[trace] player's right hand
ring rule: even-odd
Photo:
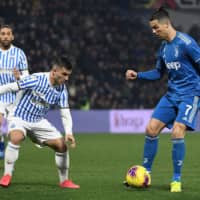
[[[133,80],[137,78],[137,72],[133,70],[127,70],[125,75],[127,80]]]

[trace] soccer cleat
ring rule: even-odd
[[[74,181],[71,180],[66,180],[64,181],[58,185],[62,188],[66,188],[75,189],[79,189],[80,187],[80,186],[72,182]]]
[[[11,182],[12,176],[11,176],[8,174],[7,174],[3,176],[0,181],[0,186],[7,187],[8,187]]]
[[[130,185],[126,182],[128,181],[123,181],[123,185],[126,187],[130,187]]]
[[[181,186],[181,182],[177,181],[173,181],[172,183],[171,181],[170,188],[170,192],[181,192],[182,191]]]

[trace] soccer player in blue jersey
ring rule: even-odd
[[[159,134],[163,129],[165,127],[172,128],[172,150],[173,172],[172,181],[170,185],[170,192],[181,192],[181,170],[185,155],[185,146],[184,137],[187,129],[194,130],[195,126],[195,120],[200,104],[200,79],[199,75],[200,65],[200,48],[193,38],[184,33],[176,31],[171,22],[168,12],[165,9],[161,8],[152,15],[150,21],[150,25],[154,34],[163,40],[157,55],[157,61],[155,69],[144,72],[137,72],[131,69],[126,71],[126,78],[129,80],[139,79],[150,80],[155,80],[160,79],[165,72],[168,73],[168,91],[161,99],[157,105],[147,126],[146,131],[143,160],[143,165],[150,173],[151,171],[153,161],[157,152],[158,144]]]
[[[63,56],[60,58],[56,59],[50,72],[44,73],[36,73],[26,77],[16,82],[0,86],[0,94],[11,91],[17,91],[22,90],[23,92],[22,96],[16,103],[9,126],[9,141],[5,153],[5,166],[4,175],[0,181],[0,185],[6,187],[11,183],[11,181],[15,163],[18,158],[20,145],[27,135],[35,142],[40,145],[45,145],[51,148],[55,151],[55,160],[59,176],[59,186],[62,188],[71,188],[76,189],[81,187],[68,179],[69,157],[67,147],[65,142],[71,142],[71,146],[75,146],[75,139],[72,133],[72,120],[68,103],[68,93],[65,84],[72,72],[72,66],[67,57]],[[52,106],[57,106],[60,110],[65,133],[64,139],[62,135],[44,116]]]
[[[22,49],[21,49],[17,47],[12,44],[14,37],[12,29],[9,25],[2,25],[0,28],[0,85],[1,85],[16,81],[16,79],[20,79],[20,77],[28,75],[28,68],[27,59]],[[4,157],[4,134],[2,127],[1,127],[6,119],[6,118],[9,119],[9,113],[16,98],[16,92],[11,92],[4,94],[0,95],[0,128],[1,126],[0,133],[0,158]]]

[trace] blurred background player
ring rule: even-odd
[[[72,131],[72,120],[68,103],[68,93],[65,84],[72,72],[72,66],[67,57],[63,56],[55,61],[50,72],[42,73],[36,73],[32,75],[13,83],[8,84],[0,87],[0,94],[10,91],[16,91],[23,90],[24,92],[22,96],[15,106],[13,116],[9,124],[9,141],[5,153],[5,168],[4,175],[0,181],[0,185],[6,187],[10,184],[14,168],[15,162],[18,158],[20,145],[26,135],[30,136],[32,140],[40,145],[47,145],[55,151],[55,160],[59,175],[60,182],[59,185],[62,188],[71,188],[76,189],[80,187],[79,185],[75,184],[70,180],[68,179],[69,157],[66,144],[64,143],[69,141],[74,148],[76,144]],[[62,135],[48,120],[44,119],[44,116],[53,105],[58,106],[60,109],[62,120],[65,132],[65,139]]]
[[[17,47],[12,44],[14,37],[12,28],[8,25],[2,25],[0,28],[0,85],[2,85],[13,82],[19,79],[20,79],[20,77],[28,75],[28,68],[27,59],[22,49],[21,49]],[[0,158],[4,158],[4,135],[5,135],[7,131],[5,127],[6,121],[5,121],[8,116],[8,115],[12,108],[12,106],[16,98],[16,92],[10,92],[0,95]]]
[[[150,21],[150,25],[154,34],[163,40],[157,56],[156,68],[150,71],[142,72],[137,72],[133,70],[127,70],[126,77],[129,80],[140,79],[151,80],[155,80],[159,79],[163,76],[164,72],[168,72],[168,90],[157,105],[146,129],[146,135],[144,149],[144,154],[143,165],[150,173],[153,161],[157,152],[158,144],[158,138],[159,134],[163,129],[165,127],[172,128],[172,149],[173,171],[173,175],[171,185],[171,192],[181,192],[181,170],[185,155],[185,145],[184,138],[186,129],[194,130],[195,126],[195,120],[200,103],[199,94],[200,96],[200,79],[199,75],[200,65],[200,48],[194,39],[188,35],[181,32],[176,31],[171,22],[168,12],[165,9],[161,8],[152,15]]]

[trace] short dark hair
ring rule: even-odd
[[[1,24],[0,26],[0,30],[4,28],[7,28],[12,30],[13,32],[13,27],[7,24]]]
[[[73,67],[71,62],[69,58],[65,55],[63,56],[57,57],[54,62],[53,64],[59,66],[59,67],[63,67],[67,69],[68,70],[72,70]]]
[[[161,20],[166,19],[170,21],[171,21],[168,11],[162,7],[161,7],[153,13],[150,19],[150,21],[156,20],[160,21]]]

